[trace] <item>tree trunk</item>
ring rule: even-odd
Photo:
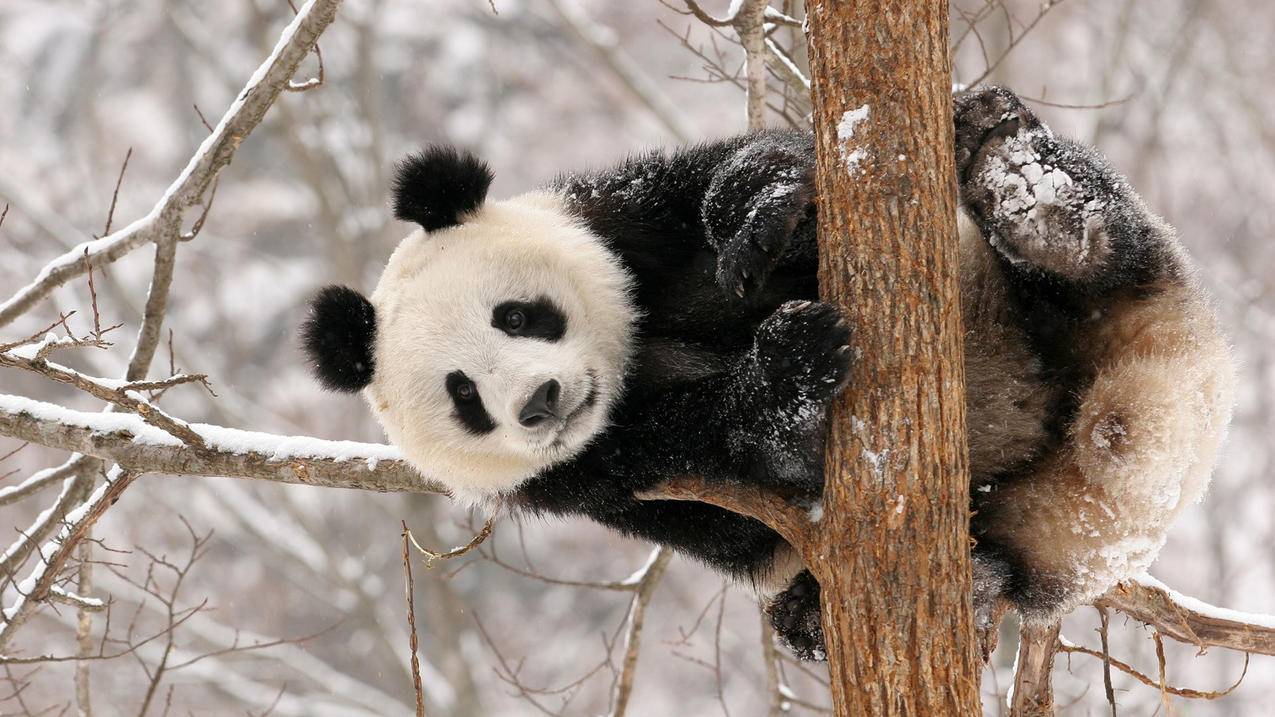
[[[834,409],[828,443],[824,518],[808,560],[823,587],[823,616],[836,715],[973,715],[979,712],[979,668],[972,626],[962,330],[959,302],[955,180],[946,1],[933,0],[818,1],[808,6],[817,154],[821,292],[852,316],[856,360],[849,389]]]

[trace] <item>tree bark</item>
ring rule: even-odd
[[[946,2],[935,0],[819,1],[808,6],[816,133],[821,293],[852,316],[856,360],[849,388],[834,408],[828,438],[824,518],[806,558],[822,585],[824,626],[837,715],[971,715],[979,713],[977,656],[972,621],[968,525],[968,485],[962,333],[958,287],[956,196]]]

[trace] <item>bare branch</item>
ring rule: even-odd
[[[290,80],[300,63],[315,45],[320,34],[333,20],[342,0],[310,0],[284,32],[271,54],[259,68],[184,169],[148,214],[125,227],[100,239],[83,243],[46,264],[31,283],[0,304],[0,326],[7,325],[61,285],[86,272],[89,266],[100,267],[114,261],[146,243],[177,239],[185,210],[197,204],[220,170],[230,162],[241,143],[256,127]]]
[[[698,134],[681,112],[649,78],[642,69],[622,48],[617,41],[615,31],[600,25],[587,16],[572,0],[547,0],[550,6],[576,38],[594,52],[616,80],[672,134],[681,142],[688,142]]]
[[[1020,641],[1010,707],[1010,717],[1044,717],[1053,714],[1053,697],[1050,674],[1054,659],[1060,625],[1045,628],[1023,627],[1020,633]]]
[[[1238,688],[1245,678],[1249,664],[1249,653],[1245,653],[1245,663],[1240,677],[1227,689],[1215,691],[1203,691],[1163,684],[1161,680],[1154,679],[1142,673],[1132,666],[1099,651],[1071,643],[1060,636],[1057,650],[1063,653],[1089,655],[1106,661],[1113,667],[1133,677],[1146,685],[1173,695],[1190,699],[1199,699],[1212,700],[1226,696]]]
[[[91,485],[92,470],[96,468],[96,462],[85,456],[75,456],[67,463],[68,475],[64,480],[62,489],[51,505],[44,509],[25,531],[19,531],[21,537],[0,556],[0,579],[10,581],[36,548],[49,537],[65,517],[82,499],[84,490]]]
[[[118,199],[119,192],[132,152],[132,146],[127,151],[124,159],[113,191],[110,205],[108,211],[103,232],[103,236],[110,234],[110,232]]]
[[[645,612],[673,554],[670,549],[661,547],[654,550],[646,566],[640,571],[637,583],[636,593],[631,601],[628,624],[625,634],[625,651],[621,669],[613,693],[611,717],[621,717],[625,715],[634,684],[639,653],[641,633],[644,623]]]
[[[36,605],[47,597],[62,567],[86,533],[105,511],[136,478],[137,474],[114,469],[99,488],[78,508],[66,517],[66,523],[62,529],[40,552],[40,560],[30,576],[23,581],[24,589],[20,591],[15,604],[5,609],[6,622],[0,629],[0,650],[4,649],[17,630],[30,616]]]
[[[71,593],[60,587],[54,586],[49,589],[48,600],[72,606],[78,609],[93,612],[100,612],[106,609],[105,602],[97,598],[86,597],[76,593]]]
[[[14,367],[41,374],[53,380],[70,385],[93,396],[138,415],[147,423],[162,430],[196,449],[204,448],[204,439],[182,420],[172,417],[157,406],[130,392],[128,383],[121,383],[88,376],[63,366],[49,362],[42,358],[26,358],[10,352],[0,352],[0,366]]]
[[[297,82],[289,79],[286,89],[291,92],[303,92],[322,85],[325,80],[325,69],[321,49],[316,41],[314,45],[314,53],[316,57],[318,65],[318,69],[317,76],[301,82]],[[293,0],[288,0],[288,4],[296,16],[298,10]]]
[[[425,548],[419,543],[403,521],[403,525],[405,537],[417,551],[426,556],[426,568],[432,568],[434,560],[446,560],[461,556],[473,550],[491,535],[496,517],[492,516],[486,522],[482,529],[466,544],[444,552],[438,552]]]
[[[38,471],[20,484],[0,489],[0,507],[17,501],[29,496],[73,475],[76,467],[75,460],[70,460],[63,465]]]
[[[766,73],[766,62],[768,51],[764,25],[768,0],[744,0],[735,17],[733,24],[745,53],[746,60],[747,94],[746,101],[748,130],[753,131],[764,129],[767,91]]]
[[[666,482],[651,490],[638,494],[640,500],[672,500],[704,502],[737,513],[756,518],[777,532],[799,550],[810,541],[810,535],[813,525],[808,512],[792,505],[786,499],[775,493],[760,487],[737,484],[711,483],[698,476],[684,476]]]
[[[407,617],[409,630],[410,662],[416,703],[415,708],[416,717],[425,717],[424,695],[420,671],[420,666],[418,654],[418,638],[415,621],[414,602],[414,584],[412,576],[409,542],[415,543],[405,521],[402,521],[402,559],[405,575],[405,582]],[[490,533],[490,520],[486,529]],[[417,549],[421,550],[418,544]]]
[[[967,84],[972,87],[979,84],[992,74],[1017,46],[1036,26],[1049,12],[1061,4],[1064,0],[1043,0],[1038,13],[1020,32],[1014,33],[1011,26],[1009,43],[1000,56],[986,67],[984,71],[972,81]]]

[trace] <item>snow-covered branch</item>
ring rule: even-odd
[[[196,448],[130,414],[83,412],[18,396],[0,395],[0,434],[109,461],[129,471],[178,475],[243,477],[307,485],[349,488],[385,492],[444,493],[441,485],[425,479],[403,460],[398,450],[385,445],[268,434],[201,424],[186,424],[205,446]]]
[[[1248,613],[1217,607],[1175,591],[1149,575],[1144,574],[1119,584],[1097,601],[1098,605],[1112,608],[1153,627],[1162,634],[1184,643],[1195,645],[1202,650],[1209,647],[1222,647],[1240,651],[1275,656],[1275,615]]]
[[[5,648],[18,629],[30,616],[39,602],[45,600],[59,576],[61,569],[85,534],[136,477],[133,473],[118,469],[111,472],[101,486],[81,505],[65,517],[63,526],[56,536],[39,551],[39,559],[32,573],[17,586],[18,598],[14,605],[4,608],[3,614],[4,624],[0,628],[0,651]]]
[[[0,327],[9,324],[58,287],[94,268],[110,264],[144,244],[172,242],[179,238],[185,211],[199,203],[221,169],[230,162],[239,146],[260,122],[269,108],[286,88],[296,69],[314,47],[319,36],[334,19],[342,0],[310,0],[282,34],[272,53],[260,66],[182,171],[147,215],[104,237],[78,245],[45,265],[32,282],[0,304]]]

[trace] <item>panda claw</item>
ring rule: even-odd
[[[736,283],[735,292],[736,296],[741,299],[745,297],[745,286],[743,281],[741,281]]]

